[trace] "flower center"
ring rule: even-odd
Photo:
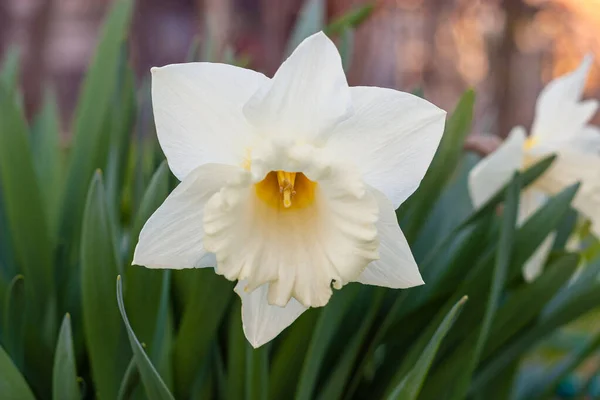
[[[530,150],[535,146],[538,144],[539,140],[540,139],[532,136],[529,136],[525,141],[523,146],[526,151]]]
[[[310,180],[302,173],[282,171],[270,171],[263,180],[255,185],[257,196],[271,206],[280,209],[296,209],[303,208],[310,205],[314,202],[314,198],[316,183]]]

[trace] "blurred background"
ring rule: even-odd
[[[474,87],[478,95],[476,106],[474,132],[506,135],[513,125],[531,123],[536,98],[543,85],[556,76],[575,68],[585,53],[600,53],[600,0],[375,0],[372,16],[356,30],[349,80],[352,85],[375,85],[407,90],[423,90],[425,97],[445,109],[452,109],[460,94],[468,87]],[[283,58],[287,41],[303,2],[296,0],[137,0],[131,42],[131,53],[138,79],[148,76],[149,67],[184,61],[194,39],[202,45],[210,39],[214,58],[222,58],[229,47],[251,67],[272,75]],[[82,78],[95,48],[99,28],[111,0],[0,0],[0,59],[11,46],[19,48],[23,70],[21,76],[26,112],[30,116],[39,108],[44,84],[50,83],[58,93],[64,127],[68,127]],[[329,0],[326,12],[329,20],[365,3],[365,0]],[[586,96],[599,97],[600,75],[597,62],[588,82]]]

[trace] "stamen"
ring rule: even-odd
[[[296,177],[296,173],[294,172],[277,171],[277,177],[279,186],[279,190],[282,195],[282,199],[284,207],[287,208],[291,207],[292,203],[292,199],[295,194],[294,187]]]
[[[539,143],[539,138],[530,136],[530,137],[527,138],[524,144],[524,148],[526,151],[530,150]]]

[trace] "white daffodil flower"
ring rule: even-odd
[[[544,203],[548,195],[554,195],[570,185],[580,181],[581,185],[573,204],[584,216],[592,221],[594,233],[600,236],[600,129],[587,125],[599,106],[596,100],[581,101],[587,75],[593,60],[591,56],[587,56],[576,70],[552,81],[542,91],[537,101],[534,121],[528,139],[525,129],[519,126],[513,129],[504,143],[494,152],[483,159],[471,170],[469,178],[469,190],[474,206],[478,209],[509,181],[516,170],[522,170],[552,153],[557,153],[557,159],[547,172],[522,193],[518,219],[519,226]],[[531,281],[539,275],[554,241],[555,234],[551,233],[544,241],[525,265],[523,273],[526,280]]]
[[[152,268],[186,268],[215,267],[216,273],[238,283],[235,290],[241,298],[244,332],[250,343],[257,348],[275,337],[309,307],[325,306],[332,294],[332,286],[337,289],[352,281],[398,289],[424,284],[408,244],[397,223],[395,209],[415,191],[429,166],[443,133],[445,112],[428,102],[410,94],[377,87],[348,87],[336,46],[321,32],[305,40],[281,66],[272,79],[254,71],[223,64],[205,63],[178,64],[152,69],[152,98],[158,137],[172,172],[181,182],[143,227],[132,263]]]

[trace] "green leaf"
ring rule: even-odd
[[[521,188],[520,177],[517,173],[513,179],[508,188],[506,195],[505,207],[499,241],[496,253],[495,266],[492,278],[490,292],[483,320],[479,329],[479,333],[472,352],[468,352],[470,359],[467,359],[465,354],[461,355],[466,362],[466,367],[459,369],[451,391],[451,399],[459,400],[465,398],[468,390],[472,375],[476,368],[489,335],[491,327],[499,305],[500,299],[507,277],[508,269],[511,258],[516,227],[519,203],[519,195]]]
[[[41,112],[35,117],[32,127],[32,148],[34,168],[37,176],[45,213],[53,243],[55,245],[58,226],[60,193],[62,193],[62,165],[60,145],[60,118],[57,101],[54,91],[46,90],[44,96],[44,100]]]
[[[37,312],[36,319],[38,327],[41,316],[54,317],[45,313],[55,305],[54,285],[49,283],[53,282],[52,250],[41,196],[30,150],[27,126],[21,111],[6,89],[0,86],[0,180],[2,184],[3,203],[6,211],[12,243],[21,272],[28,280],[26,295],[31,304],[31,308]]]
[[[233,284],[222,277],[215,274],[212,268],[173,271],[174,282],[179,283],[178,294],[183,296],[185,300],[183,313],[179,330],[175,339],[173,351],[173,359],[176,394],[178,398],[186,398],[203,363],[210,355],[210,350],[218,328],[227,310],[233,294]]]
[[[417,399],[434,358],[442,341],[452,326],[468,297],[464,297],[458,301],[445,317],[437,329],[413,368],[407,375],[403,377],[399,383],[394,383],[390,395],[386,398],[390,399],[413,400]]]
[[[168,187],[169,169],[166,161],[163,161],[156,171],[154,173],[143,196],[134,220],[131,233],[132,241],[130,248],[128,260],[132,260],[135,245],[144,224],[162,203],[166,198],[168,194]]]
[[[110,136],[105,171],[106,191],[111,214],[114,219],[118,220],[120,208],[121,192],[124,183],[125,175],[131,140],[130,140],[134,125],[136,112],[135,83],[134,73],[131,67],[127,62],[127,53],[124,47],[121,53],[117,89],[113,95],[114,99],[111,105],[109,113],[110,117]]]
[[[289,327],[280,334],[278,346],[274,348],[272,358],[270,373],[270,378],[269,399],[274,400],[284,398],[289,395],[291,387],[296,387],[306,354],[311,341],[314,328],[323,309],[320,309],[310,309],[306,311]]]
[[[477,393],[474,399],[479,400],[500,400],[513,399],[513,388],[515,379],[518,375],[519,372],[520,360],[514,362],[503,371],[502,373],[495,377],[493,381],[483,390]]]
[[[26,400],[36,400],[25,380],[4,349],[0,345],[0,371],[3,371],[0,375],[0,392],[5,399]]]
[[[340,399],[351,375],[352,370],[358,357],[361,348],[381,306],[385,292],[381,290],[376,290],[370,301],[370,306],[362,319],[358,330],[346,347],[341,358],[337,364],[329,379],[320,392],[319,396],[319,400],[323,400]],[[371,288],[365,288],[371,294]]]
[[[600,282],[595,278],[600,271],[600,262],[595,266],[591,268],[590,275],[578,280],[564,289],[564,293],[559,293],[557,297],[558,301],[553,301],[545,307],[544,311],[539,316],[535,325],[528,326],[522,334],[509,343],[501,347],[501,351],[497,352],[492,360],[486,362],[475,377],[471,387],[472,392],[481,390],[500,373],[510,366],[512,362],[529,350],[537,343],[557,328],[575,320],[582,315],[600,305]],[[577,257],[571,254],[571,262],[576,262]]]
[[[443,190],[451,178],[459,163],[463,150],[464,140],[470,131],[475,97],[473,89],[464,93],[452,114],[447,120],[445,130],[433,160],[418,189],[405,204],[401,209],[403,213],[410,211],[410,218],[404,231],[409,243],[414,241]]]
[[[375,7],[373,3],[366,3],[368,4],[363,4],[356,7],[342,15],[334,19],[323,31],[329,36],[333,36],[346,33],[344,31],[358,27],[371,15]]]
[[[306,0],[301,9],[297,20],[287,44],[285,54],[290,55],[297,46],[306,38],[322,30],[325,25],[326,14],[325,16],[325,4],[323,0]]]
[[[24,341],[25,305],[25,298],[24,279],[22,275],[17,275],[10,283],[5,296],[3,313],[4,315],[4,324],[5,333],[3,342],[7,352],[10,356],[15,364],[19,368],[23,368]]]
[[[27,126],[23,116],[12,95],[0,84],[0,180],[2,187],[2,205],[7,224],[5,231],[9,239],[17,271],[26,277],[25,295],[27,304],[27,313],[25,317],[25,367],[32,386],[41,393],[49,393],[51,383],[47,371],[51,370],[52,353],[55,342],[57,302],[54,281],[53,261],[54,256],[40,192],[30,150]]]
[[[578,256],[572,255],[566,255],[554,261],[544,272],[540,277],[530,284],[525,284],[508,295],[505,303],[499,308],[494,320],[486,345],[481,356],[482,362],[487,362],[495,351],[502,353],[504,344],[518,336],[519,331],[526,329],[538,314],[542,308],[573,273],[577,265]],[[456,372],[464,368],[464,358],[478,339],[479,331],[473,331],[473,324],[462,330],[466,332],[464,340],[446,357],[430,379],[430,384],[423,393],[423,399],[436,399],[446,391],[456,379]],[[527,307],[522,306],[527,303]]]
[[[527,392],[518,398],[518,400],[538,400],[550,398],[553,396],[558,385],[568,374],[572,373],[577,368],[597,350],[600,346],[600,333],[596,333],[593,337],[586,341],[583,346],[567,356],[564,360],[549,371],[545,372],[544,379],[536,384]]]
[[[245,381],[246,349],[248,345],[243,333],[243,329],[241,317],[241,301],[236,297],[233,307],[229,313],[227,351],[228,358],[227,363],[227,399],[234,400],[243,398],[245,389],[244,385]]]
[[[253,349],[250,345],[246,344],[246,359],[245,400],[266,400],[268,397],[268,361],[267,354],[269,346],[265,345],[258,349]]]
[[[63,319],[59,334],[54,357],[53,378],[53,400],[77,400],[81,398],[79,387],[77,380],[76,365],[72,336],[70,316],[68,312]]]
[[[547,171],[556,159],[556,155],[550,155],[537,162],[522,173],[521,178],[523,188],[527,188],[531,184]],[[485,215],[494,211],[504,198],[509,183],[502,188],[483,205],[478,209],[461,224],[458,229],[468,225]]]
[[[516,235],[514,254],[509,271],[509,276],[513,279],[520,279],[521,275],[522,267],[525,263],[538,248],[547,236],[557,228],[570,209],[573,200],[579,188],[579,182],[566,188],[558,194],[550,199],[525,222]]]
[[[513,255],[510,261],[507,277],[507,282],[521,280],[522,266],[549,233],[554,230],[568,211],[572,200],[577,190],[576,184],[548,200],[515,234]],[[491,279],[488,268],[492,263],[491,253],[481,258],[480,262],[469,272],[458,291],[462,293],[467,293],[475,306],[466,313],[461,318],[471,324],[462,324],[459,330],[454,330],[448,339],[448,343],[455,344],[467,335],[478,326],[484,314],[483,308],[479,306]],[[462,366],[464,355],[471,347],[468,343],[472,343],[473,337],[461,349],[455,352],[453,364],[446,364],[440,371],[438,376],[437,370],[432,379],[433,384],[427,387],[422,398],[438,398],[445,385],[452,385],[455,381],[455,374]],[[518,346],[510,356],[503,350],[498,359],[502,363],[494,366],[496,375],[511,364],[524,348]],[[491,374],[486,376],[485,381],[480,382],[478,387],[471,387],[471,390],[479,390],[494,376]],[[412,358],[407,357],[404,362],[408,364]]]
[[[173,387],[173,382],[171,358],[171,348],[173,337],[173,325],[171,307],[171,270],[168,269],[160,271],[162,282],[157,313],[155,320],[154,334],[150,342],[150,349],[149,353],[150,359],[169,388]]]
[[[113,95],[118,86],[120,56],[131,18],[133,4],[133,0],[117,0],[113,4],[100,36],[99,44],[83,84],[83,88],[75,112],[73,131],[74,131],[73,144],[63,200],[61,227],[61,236],[65,242],[71,244],[71,248],[63,250],[68,254],[63,254],[64,262],[72,264],[76,255],[87,187],[95,169],[104,165],[107,148],[110,142],[109,119],[109,110],[114,99]]]
[[[8,89],[10,93],[14,93],[17,89],[19,84],[20,58],[20,52],[19,48],[15,46],[10,46],[4,55],[4,58],[2,64],[2,68],[0,72],[0,85],[2,85]]]
[[[128,320],[124,305],[122,290],[122,283],[120,277],[117,277],[117,300],[120,312],[124,323],[126,327],[131,347],[133,351],[135,360],[147,397],[152,400],[174,399],[160,376],[152,364],[134,333]]]
[[[345,29],[342,34],[339,45],[339,50],[343,66],[345,72],[349,71],[352,60],[354,47],[354,29]]]
[[[498,311],[483,355],[484,360],[498,349],[520,330],[525,328],[540,312],[543,308],[574,273],[578,265],[579,257],[574,254],[566,254],[551,262],[542,275],[533,282],[524,284],[512,292],[510,296]],[[522,306],[527,303],[527,307]]]
[[[192,41],[189,48],[188,49],[187,55],[185,58],[186,62],[195,62],[200,61],[200,47],[201,42],[200,37],[199,35],[195,35],[192,39]],[[207,61],[209,60],[205,60],[203,61]]]
[[[425,276],[429,275],[429,271],[438,258],[444,255],[448,247],[455,241],[458,234],[464,229],[474,223],[495,214],[495,208],[504,200],[509,183],[502,188],[489,200],[481,207],[473,212],[469,217],[459,224],[442,240],[437,244],[433,248],[423,262],[420,263]],[[552,164],[556,158],[556,155],[551,155],[536,163],[521,174],[522,187],[526,188],[544,173]],[[431,275],[436,276],[436,273]],[[439,276],[442,274],[437,274]]]
[[[135,354],[131,360],[124,374],[118,393],[117,400],[126,400],[132,398],[135,390],[138,386],[140,379],[139,372],[135,360]]]
[[[109,219],[104,188],[100,172],[97,172],[91,182],[84,214],[81,243],[81,277],[82,299],[84,334],[90,360],[92,375],[99,397],[103,399],[113,399],[117,397],[121,379],[130,357],[130,353],[124,350],[125,333],[122,326],[114,294],[114,280],[118,274],[112,230],[109,225]]]
[[[358,285],[346,286],[343,291],[336,293],[331,299],[320,315],[313,332],[312,337],[303,365],[296,390],[295,400],[307,400],[313,398],[313,394],[327,349],[342,321],[343,317],[358,291]]]

